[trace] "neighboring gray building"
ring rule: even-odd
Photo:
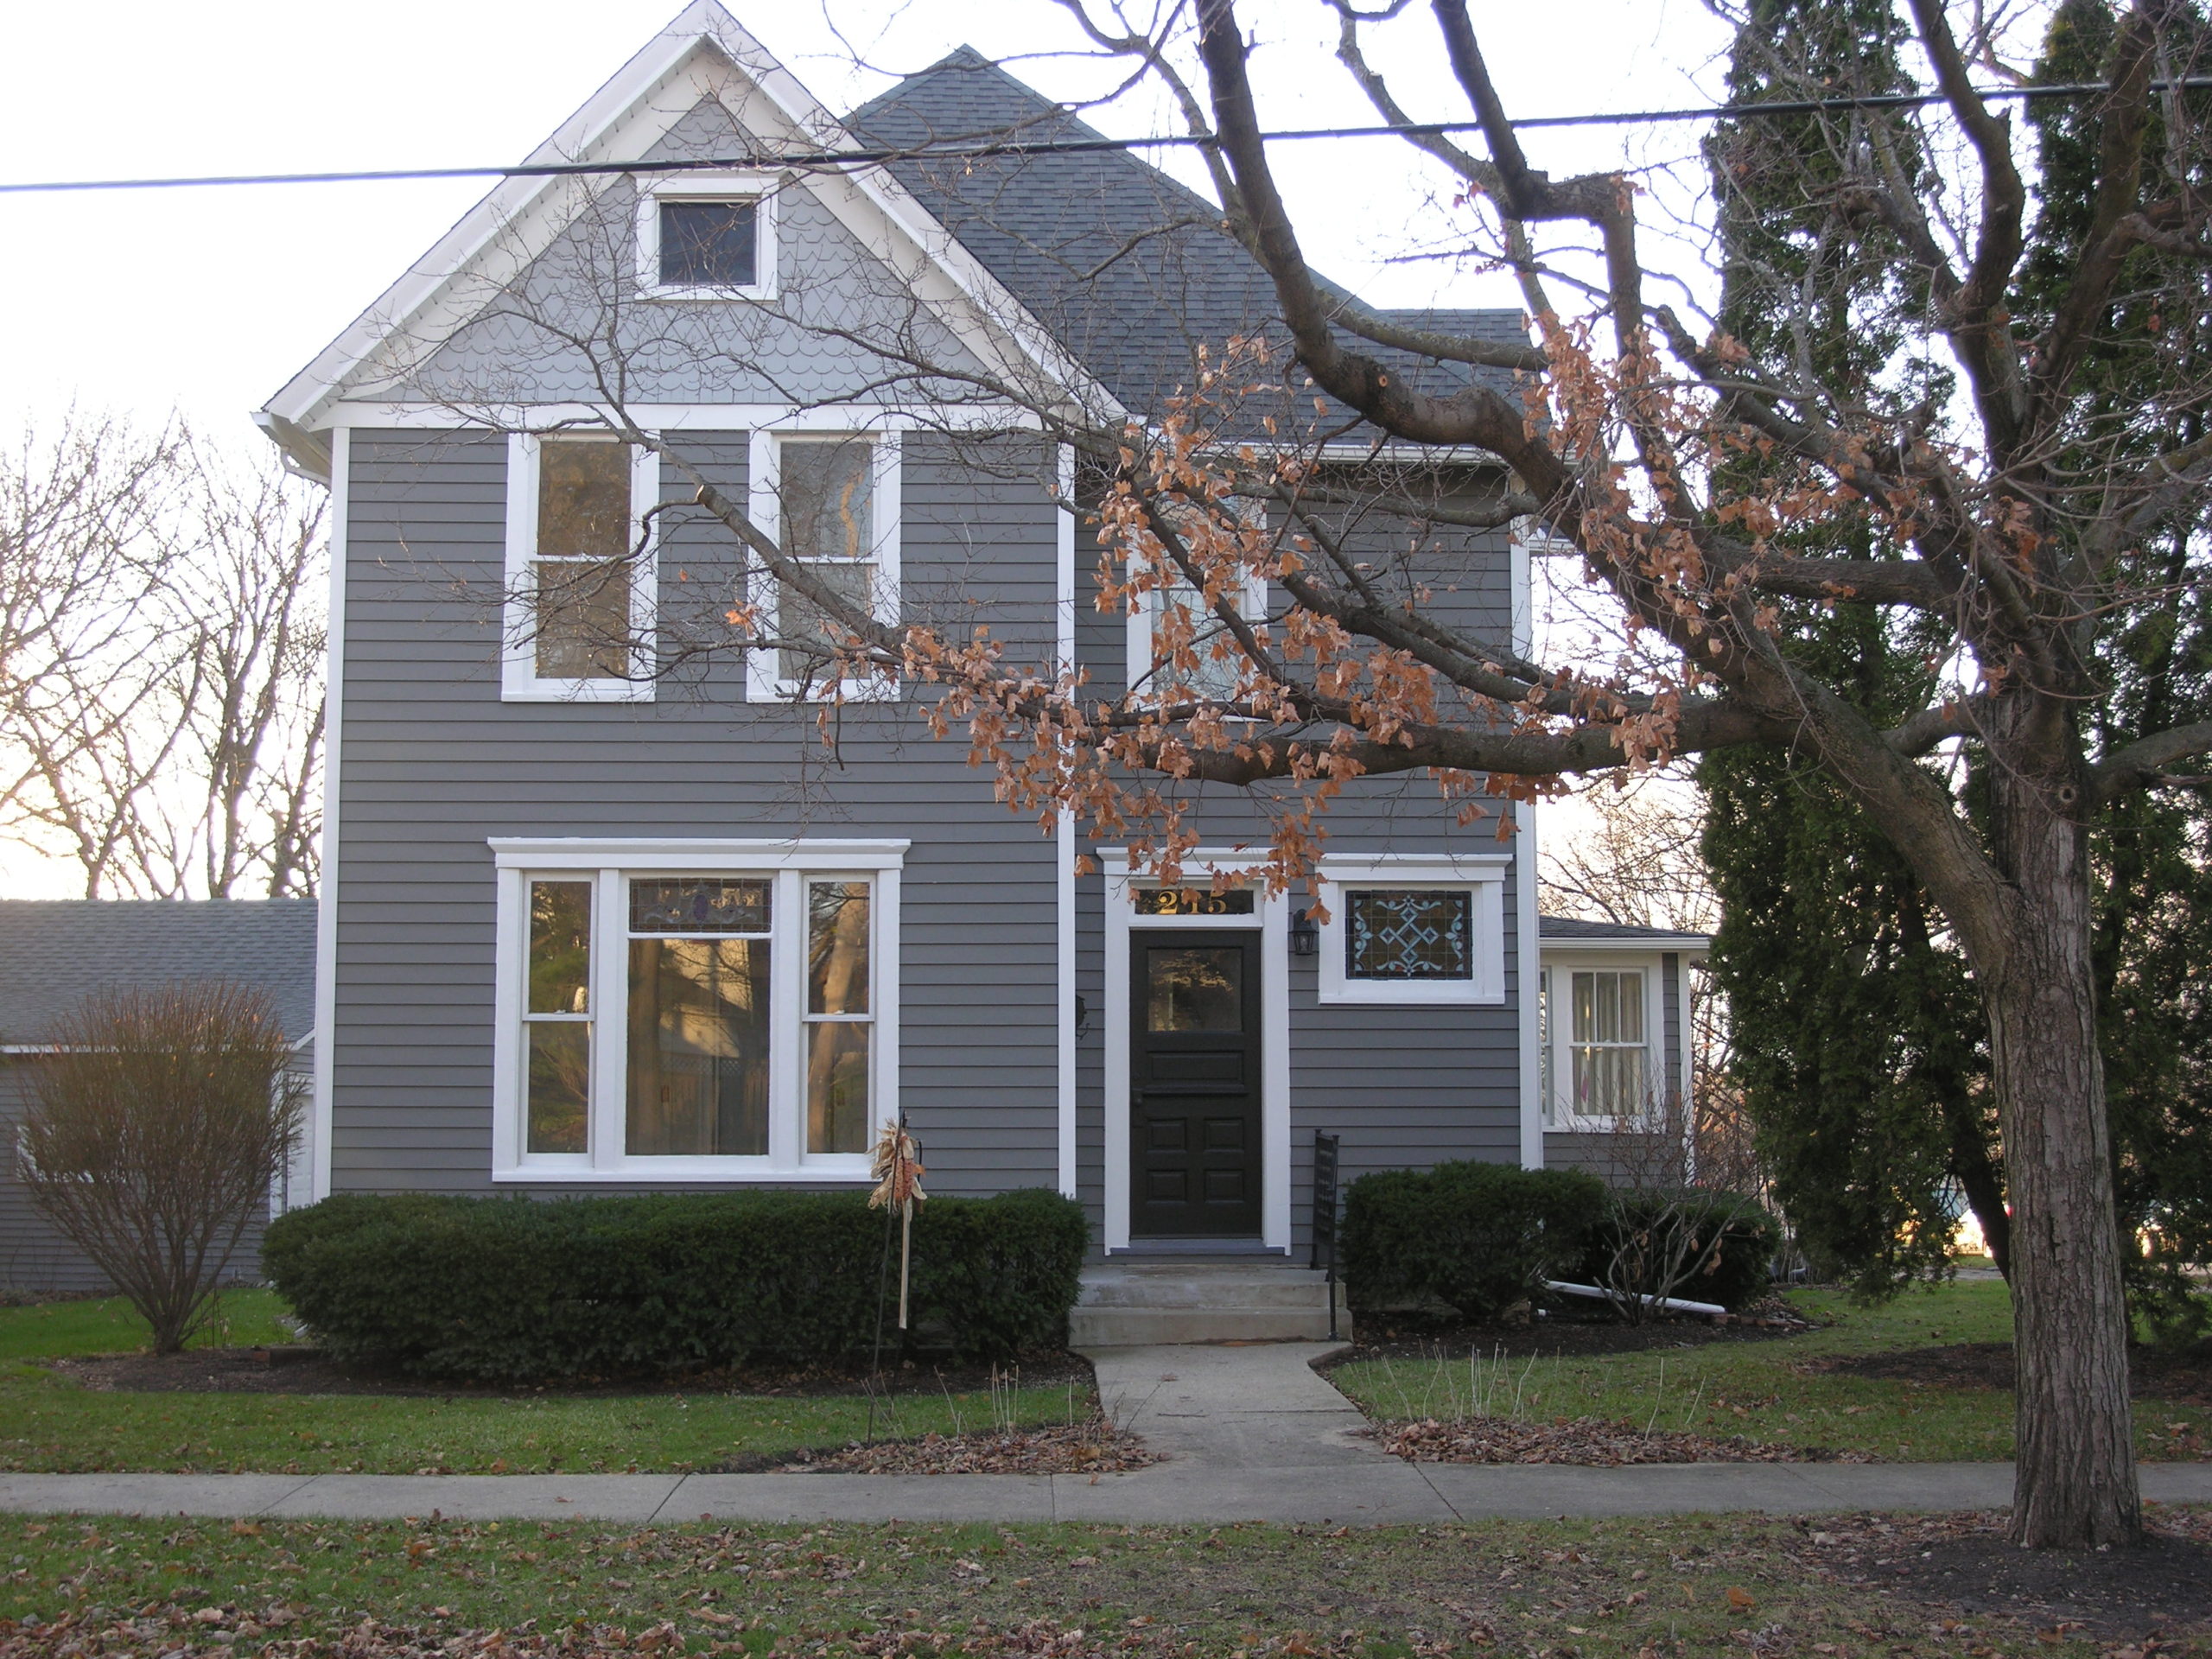
[[[271,900],[148,901],[0,901],[0,1147],[7,1156],[0,1173],[0,1294],[18,1296],[48,1291],[76,1292],[105,1288],[105,1277],[38,1215],[15,1177],[16,1131],[58,1025],[96,992],[155,989],[219,978],[264,991],[306,1065],[314,1027],[316,901],[296,899]],[[308,1179],[304,1161],[271,1198],[281,1209]],[[240,1265],[252,1272],[251,1242]]]
[[[1065,505],[1090,487],[1030,410],[1150,418],[1234,337],[1267,331],[1272,292],[1204,201],[1127,153],[656,171],[652,164],[1081,130],[1028,88],[964,49],[839,120],[820,106],[718,4],[698,0],[632,60],[531,158],[639,163],[637,172],[505,181],[278,395],[258,417],[297,468],[329,481],[335,508],[330,770],[318,984],[314,1191],[586,1192],[863,1182],[873,1128],[900,1112],[924,1143],[933,1192],[1052,1185],[1082,1198],[1102,1249],[1303,1248],[1313,1133],[1340,1133],[1347,1173],[1454,1158],[1564,1159],[1605,1111],[1681,1083],[1680,963],[1704,941],[1670,936],[1538,937],[1533,819],[1461,827],[1426,779],[1355,787],[1329,816],[1331,920],[1310,930],[1294,899],[1156,891],[1103,847],[1002,808],[963,741],[925,734],[921,689],[842,703],[830,720],[778,652],[707,650],[724,612],[778,605],[678,460],[894,620],[987,626],[1014,660],[1077,664],[1103,691],[1155,670],[1147,615],[1101,614],[1089,534]],[[1529,558],[1507,533],[1437,531],[1409,551],[1348,510],[1344,537],[1503,642],[1527,627]],[[1252,801],[1224,790],[1199,803],[1199,870],[1236,869],[1262,821]],[[1540,962],[1559,956],[1558,1101],[1541,1100]],[[1410,486],[1457,499],[1501,486],[1496,461],[1472,454]],[[615,401],[674,458],[590,434]],[[1513,313],[1441,313],[1431,321],[1517,335]],[[1466,370],[1407,359],[1406,374],[1446,381]]]

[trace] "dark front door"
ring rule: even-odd
[[[1261,937],[1258,931],[1133,930],[1132,1234],[1141,1237],[1257,1236],[1261,1230]]]

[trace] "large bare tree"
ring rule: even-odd
[[[87,897],[278,896],[313,891],[320,810],[324,634],[322,498],[263,454],[230,454],[178,423],[152,432],[71,414],[44,436],[29,430],[0,466],[0,834],[47,855],[75,861]]]

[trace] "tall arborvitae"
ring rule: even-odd
[[[1947,1184],[1960,1183],[2003,1266],[2007,1242],[1999,1128],[1987,1074],[1986,1023],[1969,971],[1906,862],[1841,788],[1783,754],[1745,749],[1708,757],[1699,771],[1708,798],[1706,860],[1727,912],[1714,948],[1716,976],[1731,1004],[1738,1078],[1784,1205],[1808,1245],[1876,1290],[1942,1268],[1948,1237]],[[2202,800],[2145,794],[2123,804],[2098,833],[2096,970],[2124,1230],[2152,1230],[2152,1254],[2126,1250],[2136,1303],[2171,1328],[2189,1326],[2202,1308],[2182,1292],[2176,1264],[2212,1254],[2211,1001],[2192,988],[2187,970],[2212,952],[2212,877]],[[1723,209],[1725,327],[1771,354],[1779,324],[1817,294],[1834,326],[1818,332],[1826,356],[1799,355],[1799,367],[1851,398],[1895,412],[1938,405],[1951,391],[1943,365],[1901,355],[1904,334],[1884,327],[1904,261],[1831,262],[1822,227],[1850,206],[1822,190],[1835,144],[1889,145],[1904,169],[1923,168],[1903,120],[1869,113],[1843,124],[1808,118],[1719,129],[1708,151]],[[1896,54],[1904,32],[1884,4],[1762,0],[1742,19],[1731,90],[1743,102],[1843,88],[1872,94],[1904,85]],[[1799,604],[1789,616],[1789,646],[1884,724],[1923,703],[1943,664],[1935,638],[1867,613]],[[2202,715],[2209,707],[2206,618],[2195,601],[2110,639],[2102,669],[2119,694],[2097,710],[2107,743]],[[2145,453],[2195,435],[2196,409],[2164,409],[2158,391],[2200,341],[2208,318],[2158,315],[2130,284],[2100,336],[2109,411],[2139,423]],[[2077,103],[2036,104],[2044,195],[2017,307],[2029,315],[2060,290],[2088,212],[2095,152]],[[2055,20],[2040,77],[2057,81],[2094,79],[2114,29],[2098,0],[2069,0]],[[2174,579],[2194,524],[2178,524],[2143,554],[2146,586]],[[1879,558],[1891,550],[1832,525],[1818,550]],[[2196,160],[2171,156],[2159,132],[2145,164],[2195,170]],[[1941,763],[1975,772],[1987,757],[1970,741]]]

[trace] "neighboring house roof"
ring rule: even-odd
[[[30,1046],[46,1041],[54,1025],[97,989],[150,989],[182,982],[226,979],[264,989],[274,1002],[287,1037],[296,1042],[313,1032],[317,905],[312,898],[280,899],[0,901],[0,1046]]]
[[[1547,915],[1539,916],[1539,940],[1545,944],[1668,944],[1678,948],[1703,948],[1710,944],[1709,936],[1675,930],[1637,926]]]
[[[1217,354],[1230,337],[1262,333],[1284,340],[1273,283],[1263,268],[1223,229],[1220,207],[1125,149],[1077,153],[892,161],[889,170],[1127,407],[1156,418],[1168,397],[1194,383],[1195,348],[1202,343]],[[1100,133],[965,45],[851,112],[844,124],[868,144],[904,147],[977,142],[1012,134],[1027,142],[1100,138]],[[1405,327],[1465,331],[1525,345],[1528,334],[1517,309],[1382,313]],[[1362,346],[1434,391],[1458,388],[1475,372],[1507,388],[1511,376]],[[1324,290],[1348,305],[1352,296],[1323,280]]]

